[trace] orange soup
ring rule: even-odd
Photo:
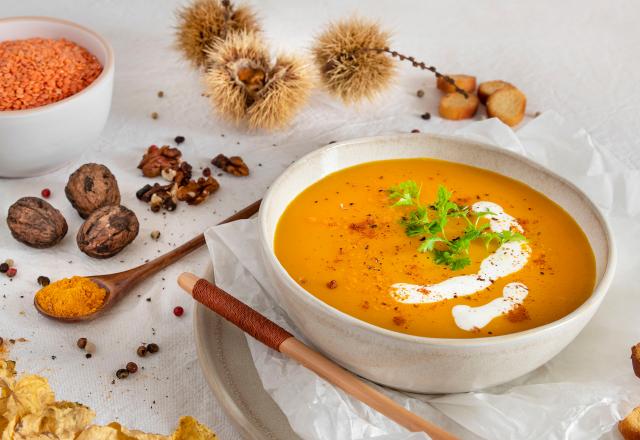
[[[275,238],[275,254],[292,278],[313,295],[344,313],[386,329],[421,336],[445,338],[466,338],[502,335],[541,326],[563,317],[581,305],[591,295],[595,281],[595,259],[586,236],[569,214],[548,198],[524,184],[496,173],[465,165],[430,159],[401,159],[366,163],[336,172],[311,185],[290,203],[278,223]]]

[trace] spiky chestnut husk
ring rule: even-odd
[[[247,110],[248,123],[251,128],[278,129],[287,126],[308,100],[313,84],[311,70],[304,60],[295,56],[282,54],[278,58],[275,64],[269,73],[269,78],[263,89],[259,91],[258,98]]]
[[[260,28],[255,13],[247,6],[234,7],[228,0],[196,0],[192,3],[178,10],[177,15],[178,24],[176,35],[176,45],[186,58],[196,67],[204,67],[207,59],[206,51],[215,43],[225,38],[228,33],[242,31],[259,32]]]
[[[241,32],[228,35],[226,39],[213,46],[209,51],[208,69],[204,76],[205,87],[214,108],[222,117],[237,124],[244,123],[251,129],[277,129],[287,125],[308,99],[313,83],[311,71],[301,59],[288,55],[281,55],[276,62],[272,64],[269,52],[259,35],[253,33]]]
[[[205,89],[216,111],[227,120],[237,123],[244,119],[247,107],[254,98],[255,94],[253,87],[247,86],[247,82],[252,83],[258,88],[262,87],[260,76],[267,77],[265,73],[269,71],[270,58],[268,50],[258,35],[254,33],[241,32],[228,35],[227,39],[218,42],[208,50],[208,68],[204,76]],[[249,79],[240,77],[243,72],[252,75]]]
[[[467,98],[467,92],[458,87],[451,77],[441,74],[435,67],[416,60],[414,57],[401,54],[389,48],[389,34],[381,29],[377,23],[364,20],[356,17],[329,24],[325,31],[317,37],[312,51],[321,79],[328,91],[348,103],[356,102],[364,98],[372,98],[389,85],[395,73],[395,65],[392,58],[397,58],[401,61],[411,62],[414,67],[434,73],[436,77],[442,78],[454,87],[456,91]]]
[[[316,38],[316,42],[312,48],[312,53],[323,84],[330,93],[340,98],[348,104],[366,98],[371,99],[384,89],[389,86],[395,72],[395,65],[392,59],[384,53],[373,49],[389,47],[389,34],[381,29],[377,23],[358,18],[351,18],[329,24],[325,30]]]

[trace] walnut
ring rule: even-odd
[[[178,186],[182,186],[190,181],[192,176],[192,167],[189,163],[185,162],[181,162],[180,164],[170,168],[166,168],[161,171],[161,174],[164,179],[171,182],[175,182]]]
[[[101,207],[108,205],[119,204],[121,198],[117,182],[114,176],[106,166],[99,164],[89,163],[83,165],[70,175],[65,189],[65,193],[72,206],[77,210],[81,217],[86,219],[92,212]]]
[[[185,185],[177,189],[177,198],[181,201],[185,201],[190,205],[197,205],[201,203],[211,194],[219,188],[219,183],[212,177],[206,178],[202,177],[197,180],[198,181],[192,180]]]
[[[222,154],[218,154],[210,163],[226,172],[236,176],[249,176],[249,169],[241,157],[237,156],[227,157]]]
[[[177,190],[177,184],[171,183],[172,184],[162,185],[157,183],[152,186],[148,184],[136,192],[136,197],[141,200],[149,204],[152,211],[157,212],[163,208],[168,211],[175,211],[177,204],[177,198],[176,194]]]
[[[17,240],[29,246],[36,248],[48,248],[58,243],[66,234],[68,230],[67,222],[61,213],[45,200],[35,197],[23,197],[10,206],[8,212],[7,223],[13,237]]]
[[[92,213],[86,220],[79,230],[76,238],[78,246],[80,250],[91,257],[98,258],[108,258],[114,256],[123,249],[135,239],[139,230],[139,222],[134,212],[127,208],[121,205],[111,205],[100,208]]]
[[[163,169],[176,168],[180,163],[181,152],[176,148],[172,148],[166,145],[159,148],[153,144],[147,150],[138,166],[138,168],[142,170],[144,176],[149,177],[155,177],[160,176]]]

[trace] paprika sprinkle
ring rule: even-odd
[[[71,318],[83,316],[93,313],[103,305],[106,297],[106,290],[102,288],[88,278],[76,276],[62,279],[44,287],[36,293],[35,299],[38,305],[48,314],[60,317]]]

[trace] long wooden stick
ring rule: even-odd
[[[319,353],[307,346],[284,329],[226,292],[205,280],[191,273],[182,273],[178,279],[178,284],[195,299],[268,346],[294,359],[326,380],[412,432],[425,432],[435,440],[458,440],[455,436],[445,431],[441,428],[411,412],[364,382],[354,375]]]

